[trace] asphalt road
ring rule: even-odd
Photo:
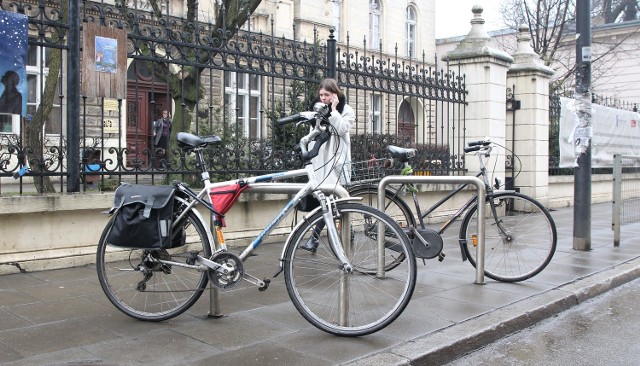
[[[498,342],[492,344],[462,358],[447,364],[447,366],[486,365],[498,366],[503,365],[560,365],[564,366],[581,365],[640,365],[640,341],[637,336],[640,332],[640,279],[635,280],[568,310],[533,327],[528,328]]]

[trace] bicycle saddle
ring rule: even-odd
[[[197,136],[193,134],[184,132],[178,132],[176,137],[177,141],[179,147],[183,149],[191,149],[199,147],[203,147],[212,144],[219,144],[221,141],[220,137],[214,135],[208,136]]]
[[[417,153],[417,149],[411,148],[404,148],[392,145],[389,145],[387,149],[391,154],[394,159],[398,159],[401,162],[408,162],[411,158],[415,157]]]

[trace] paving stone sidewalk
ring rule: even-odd
[[[611,227],[611,203],[592,205],[592,251],[573,251],[573,207],[552,211],[559,233],[558,250],[549,266],[538,276],[517,284],[499,283],[487,278],[484,285],[474,284],[476,270],[466,262],[461,262],[459,248],[455,241],[456,231],[451,229],[445,241],[446,258],[443,263],[433,260],[419,266],[417,287],[409,306],[393,324],[381,331],[367,337],[343,338],[329,335],[308,324],[297,312],[289,300],[282,276],[276,277],[266,293],[246,284],[220,293],[221,318],[209,318],[209,298],[206,293],[187,313],[168,321],[155,323],[137,321],[117,311],[110,303],[100,288],[94,265],[67,269],[0,276],[0,364],[5,365],[261,365],[318,365],[357,364],[362,365],[441,364],[510,333],[531,325],[640,276],[640,224],[623,225],[621,247],[614,248]],[[276,272],[280,245],[265,244],[245,264],[247,272],[260,278],[272,276]]]

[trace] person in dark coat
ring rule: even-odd
[[[22,95],[17,87],[20,81],[19,75],[13,71],[7,71],[2,77],[0,81],[4,84],[4,90],[0,98],[0,113],[18,114],[22,114]]]
[[[161,118],[153,122],[153,139],[154,145],[156,149],[161,149],[160,152],[161,154],[165,154],[168,147],[168,143],[171,133],[172,121],[169,115],[167,110],[162,110],[162,118]]]

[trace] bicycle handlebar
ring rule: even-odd
[[[478,151],[482,148],[482,146],[476,145],[475,146],[471,146],[467,147],[464,148],[464,152],[467,153],[471,152]]]
[[[484,149],[491,145],[491,140],[488,138],[481,140],[468,142],[468,147],[465,147],[464,150],[465,153],[471,153],[469,152],[479,151]]]

